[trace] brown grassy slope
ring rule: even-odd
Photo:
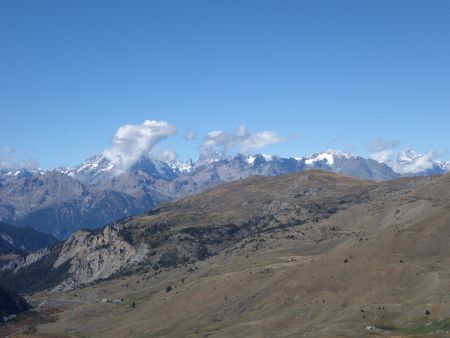
[[[147,269],[157,266],[168,266],[174,262],[181,263],[198,259],[197,251],[200,246],[206,246],[209,254],[214,254],[248,236],[265,231],[307,223],[325,218],[356,203],[375,198],[371,195],[380,185],[374,182],[360,180],[331,173],[316,171],[309,171],[304,173],[299,173],[277,177],[262,177],[257,176],[211,189],[201,194],[166,204],[151,211],[145,216],[134,217],[123,222],[123,237],[134,244],[145,243],[149,245],[152,253],[142,265]]]
[[[129,223],[137,234],[155,223],[163,223],[178,230],[188,227],[204,227],[232,223],[239,226],[250,221],[258,222],[265,217],[274,218],[280,223],[303,221],[314,213],[316,217],[322,217],[328,214],[329,209],[344,207],[348,204],[357,202],[367,197],[367,193],[376,188],[379,184],[369,181],[364,181],[331,173],[316,171],[307,171],[309,172],[275,177],[254,176],[244,180],[223,185],[209,190],[203,193],[171,202],[152,210],[149,215],[133,218]]]
[[[441,178],[400,180],[374,186],[369,182],[341,180],[352,189],[356,186],[371,195],[370,199],[353,203],[324,219],[283,229],[276,229],[249,237],[199,265],[199,270],[190,274],[182,270],[170,270],[163,274],[142,281],[142,276],[133,276],[124,281],[109,281],[98,286],[52,296],[68,302],[76,292],[80,305],[64,311],[59,321],[40,327],[42,332],[74,334],[99,337],[147,337],[151,336],[180,337],[295,337],[307,335],[314,337],[365,337],[364,326],[369,325],[404,328],[437,319],[450,317],[450,244],[450,202],[448,196],[450,189],[450,175]],[[229,196],[226,202],[220,201],[212,202],[211,207],[228,214],[227,203],[238,209],[244,202],[229,187],[221,187]],[[118,305],[96,303],[95,298],[101,298],[103,294],[113,297],[124,297],[125,303]],[[244,189],[255,189],[256,195],[271,190],[269,185],[259,184],[260,178],[253,178],[257,184],[250,184]],[[340,179],[320,173],[312,173],[322,180],[339,180],[331,183],[339,189]],[[204,204],[205,210],[210,207],[207,201],[192,197],[188,199],[192,205]],[[279,184],[288,197],[292,184],[279,183],[274,179],[273,184]],[[221,190],[214,189],[206,193],[212,198]],[[445,331],[431,335],[437,337],[448,337]],[[172,285],[173,291],[166,292],[166,285]],[[138,306],[134,309],[129,306],[133,300]],[[162,208],[162,212],[169,212],[167,206]],[[331,197],[333,188],[327,185]],[[222,206],[216,208],[217,202],[223,202]]]

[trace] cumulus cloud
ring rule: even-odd
[[[223,152],[225,153],[236,147],[238,142],[238,138],[236,134],[232,134],[222,131],[212,131],[205,135],[201,146],[202,154],[207,154],[216,151]]]
[[[241,152],[246,153],[253,151],[253,150],[262,148],[268,145],[276,144],[284,140],[283,138],[271,131],[265,131],[254,133],[252,133],[242,124],[235,133],[229,133],[222,131],[212,131],[205,135],[201,147],[202,156],[214,152],[227,153],[235,149]]]
[[[136,125],[127,124],[120,127],[115,134],[111,142],[111,147],[103,152],[103,155],[112,162],[119,173],[125,171],[138,161],[142,157],[150,157],[153,149],[159,142],[173,135],[177,132],[176,127],[165,121],[146,120],[142,124]],[[163,156],[170,157],[175,155],[167,153]]]
[[[184,139],[187,141],[192,141],[196,139],[197,139],[197,133],[194,131],[190,131],[188,132],[184,135]]]
[[[282,141],[282,138],[275,133],[271,131],[264,131],[253,134],[251,134],[241,143],[241,150],[244,152],[248,152],[254,150],[252,149],[257,149],[265,147],[265,146],[278,143]]]

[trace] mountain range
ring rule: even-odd
[[[449,162],[432,162],[421,171],[408,172],[408,168],[423,157],[412,151],[402,153],[392,166],[372,160],[332,150],[299,158],[286,158],[261,154],[226,156],[216,153],[203,156],[196,162],[190,160],[186,162],[156,160],[143,157],[125,172],[117,172],[116,165],[103,156],[99,155],[93,156],[78,166],[51,170],[28,170],[19,168],[14,171],[0,171],[0,221],[20,226],[30,226],[42,232],[51,234],[58,238],[66,238],[75,231],[83,228],[94,229],[121,218],[141,213],[163,202],[200,192],[223,183],[239,180],[253,175],[274,176],[314,169],[319,169],[364,179],[370,179],[379,181],[397,178],[404,176],[442,174],[450,169]]]

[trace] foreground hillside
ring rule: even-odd
[[[199,195],[164,205],[143,216],[129,219],[111,226],[96,234],[78,234],[62,246],[67,248],[58,252],[56,260],[69,256],[66,279],[58,280],[56,291],[35,293],[31,298],[41,311],[62,310],[55,322],[40,325],[38,330],[46,334],[105,337],[147,337],[151,336],[196,337],[212,336],[221,337],[296,337],[300,336],[325,337],[359,337],[369,333],[375,336],[424,336],[447,337],[450,329],[450,245],[450,176],[404,179],[382,183],[363,181],[324,172],[309,172],[279,177],[256,177],[216,188]],[[133,254],[109,280],[77,287],[76,271],[105,271],[101,261],[94,262],[100,251],[119,253],[129,247],[117,247],[118,241],[128,244]],[[91,245],[87,247],[74,245],[75,238]],[[95,246],[91,243],[107,239],[112,240]],[[67,251],[70,242],[74,251]]]
[[[84,230],[75,233],[58,246],[44,249],[27,255],[18,255],[5,264],[0,264],[0,283],[19,292],[38,291],[42,288],[55,288],[61,290],[66,290],[98,280],[132,272],[153,271],[196,262],[215,254],[249,236],[278,229],[320,220],[352,205],[375,198],[379,185],[369,181],[364,181],[329,173],[312,171],[279,177],[265,177],[257,176],[212,189],[204,193],[167,204],[152,210],[146,215],[125,219],[95,232]]]

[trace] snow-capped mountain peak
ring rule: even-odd
[[[168,164],[174,171],[178,171],[182,173],[187,173],[191,172],[194,167],[194,164],[191,158],[189,160],[185,162],[181,161],[172,161],[168,162]]]
[[[352,157],[351,155],[342,152],[332,148],[325,151],[327,152],[317,153],[305,158],[305,163],[308,165],[312,165],[317,162],[321,161],[325,161],[329,166],[333,166],[334,165],[336,160],[339,159],[348,159]]]
[[[398,154],[397,157],[396,161],[400,163],[411,163],[411,162],[420,158],[424,156],[425,155],[420,154],[415,151],[411,149],[405,149]]]
[[[422,175],[441,174],[450,170],[450,163],[448,162],[437,161],[433,159],[434,155],[432,151],[424,154],[421,154],[411,149],[405,149],[400,151],[394,159],[387,162],[386,163],[396,172],[403,175]]]
[[[76,167],[76,172],[79,173],[83,172],[102,171],[111,171],[115,165],[102,155],[96,155],[89,158],[83,163],[80,166]]]
[[[66,175],[83,180],[94,177],[102,173],[108,173],[112,172],[114,168],[114,164],[102,155],[93,155],[77,166],[69,167],[65,168],[63,167],[55,169],[57,171]]]
[[[274,156],[273,155],[261,154],[261,155],[264,159],[264,160],[268,161],[272,161],[274,158]]]

